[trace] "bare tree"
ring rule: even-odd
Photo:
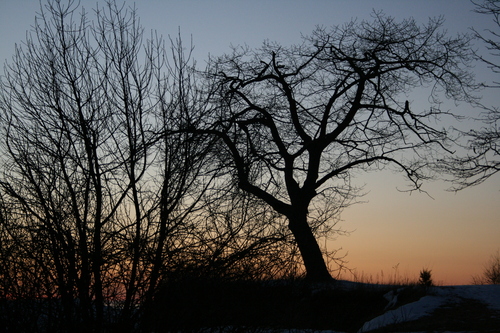
[[[497,251],[496,255],[492,255],[488,263],[484,267],[483,272],[481,276],[474,276],[471,283],[480,285],[485,284],[500,284],[500,251]]]
[[[480,105],[484,111],[478,119],[482,126],[478,129],[472,129],[469,131],[460,131],[461,135],[469,140],[463,145],[467,152],[467,156],[455,157],[442,161],[442,167],[447,171],[451,171],[454,176],[454,190],[459,190],[482,183],[500,171],[500,108],[496,105],[488,106]],[[500,63],[494,59],[500,55],[500,7],[499,0],[487,0],[480,2],[472,1],[476,7],[475,12],[491,16],[497,30],[478,31],[473,29],[474,34],[477,39],[483,42],[493,59],[481,52],[476,53],[477,59],[485,64],[495,73],[500,73]],[[484,84],[485,89],[496,89],[500,88],[500,82],[496,81],[489,84]]]
[[[38,308],[54,324],[43,327],[57,331],[100,331],[105,323],[120,323],[122,329],[129,329],[142,318],[147,323],[147,312],[160,286],[176,272],[185,272],[189,266],[208,273],[258,277],[284,275],[293,270],[295,262],[287,265],[286,260],[297,257],[294,245],[273,214],[256,202],[213,181],[226,171],[210,159],[220,147],[212,145],[216,138],[207,133],[198,133],[186,129],[203,124],[212,94],[205,81],[197,81],[195,62],[191,59],[192,44],[185,48],[179,35],[167,49],[163,40],[154,33],[146,40],[135,9],[117,5],[113,0],[95,9],[92,19],[76,2],[52,0],[42,7],[28,40],[18,47],[11,62],[6,65],[0,88],[1,175],[0,180],[0,293],[13,299],[34,298],[54,301],[51,307]]]
[[[144,40],[143,28],[139,24],[135,8],[126,8],[111,1],[95,10],[95,19],[92,24],[84,10],[79,13],[77,3],[54,0],[42,7],[32,32],[25,43],[17,48],[11,63],[7,65],[1,88],[0,114],[3,158],[0,185],[5,209],[9,211],[9,219],[2,226],[2,249],[13,249],[10,256],[3,256],[14,270],[9,277],[24,284],[23,289],[32,284],[36,294],[30,296],[25,292],[22,297],[61,298],[66,317],[60,319],[62,330],[101,330],[105,314],[105,306],[121,302],[122,318],[131,319],[140,301],[154,294],[170,252],[182,249],[173,238],[184,236],[191,228],[189,214],[195,209],[206,185],[200,178],[207,141],[202,137],[186,134],[164,137],[164,127],[177,126],[178,112],[184,114],[196,102],[180,98],[181,91],[187,99],[193,96],[186,87],[178,84],[187,77],[181,71],[189,60],[180,58],[181,53],[174,55],[176,63],[167,64],[168,54],[162,39],[153,34],[150,39]]]
[[[217,92],[212,101],[211,126],[199,128],[199,132],[212,134],[220,139],[218,154],[221,166],[232,173],[234,181],[239,187],[263,201],[288,220],[288,226],[298,246],[309,278],[315,280],[330,279],[330,275],[309,222],[313,208],[329,202],[334,206],[341,206],[357,195],[350,181],[352,176],[363,170],[380,169],[390,165],[403,172],[410,182],[411,189],[420,189],[422,181],[431,177],[425,170],[436,158],[437,154],[447,153],[450,142],[447,132],[433,122],[443,115],[454,116],[440,109],[436,98],[441,94],[455,100],[469,100],[472,78],[466,67],[472,57],[467,36],[449,37],[440,30],[443,18],[431,19],[426,25],[420,26],[412,19],[399,22],[380,13],[375,13],[373,22],[354,22],[328,30],[319,27],[299,45],[285,47],[275,43],[265,42],[261,49],[235,48],[231,54],[212,60],[207,76],[216,84]],[[421,87],[429,87],[431,104],[428,109],[417,109],[406,99],[410,89]]]
[[[496,0],[484,0],[480,2],[476,1],[471,1],[476,7],[475,12],[491,16],[496,28],[500,28],[500,1]],[[487,50],[494,56],[499,56],[500,46],[500,32],[498,31],[488,29],[482,32],[473,29],[475,36],[480,40],[485,43]],[[493,72],[500,73],[500,65],[494,60],[489,60],[486,56],[476,55],[485,63],[486,63]],[[494,85],[499,86],[500,82],[494,82]]]

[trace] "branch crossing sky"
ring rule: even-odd
[[[405,186],[402,175],[381,171],[362,175],[355,181],[359,185],[365,184],[366,196],[360,199],[366,203],[352,206],[343,213],[340,227],[353,233],[349,236],[340,236],[329,244],[331,249],[340,248],[339,254],[347,254],[348,266],[360,276],[378,282],[388,282],[395,279],[417,279],[421,268],[431,269],[434,281],[443,284],[466,284],[471,282],[471,276],[482,273],[483,266],[500,247],[500,174],[479,186],[456,193],[444,191],[450,185],[437,181],[423,187],[430,194],[400,192]],[[218,0],[208,1],[182,0],[146,0],[135,2],[141,22],[147,32],[154,30],[166,37],[175,38],[180,30],[185,43],[192,39],[196,49],[193,55],[199,66],[203,66],[209,54],[217,56],[230,51],[230,44],[257,47],[266,39],[288,45],[302,42],[299,36],[310,34],[316,25],[328,26],[346,23],[352,19],[368,19],[373,10],[382,11],[398,20],[413,17],[420,23],[426,23],[429,17],[444,15],[449,33],[468,33],[470,26],[481,32],[488,28],[495,29],[491,17],[474,13],[474,6],[469,0],[429,0],[409,1],[387,0],[317,0],[313,1],[297,0],[250,1]],[[15,44],[25,40],[26,32],[34,23],[35,13],[39,11],[39,0],[0,0],[0,60],[3,64],[13,56]],[[498,81],[497,75],[478,64],[475,72],[479,81]],[[500,94],[496,91],[483,91],[483,104],[498,105]],[[480,112],[465,105],[444,104],[451,110],[466,114]],[[418,94],[410,94],[409,98],[416,107],[426,107],[426,99]],[[98,0],[81,0],[81,4],[90,13]],[[478,126],[473,123],[467,123],[462,126]],[[485,48],[477,41],[478,50]],[[353,278],[347,272],[345,278]]]

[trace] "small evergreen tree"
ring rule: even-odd
[[[427,269],[423,269],[420,273],[419,284],[423,286],[428,287],[432,286],[433,284],[431,273],[431,270]]]

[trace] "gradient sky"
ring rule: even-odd
[[[442,284],[466,284],[471,282],[471,276],[480,274],[489,257],[500,248],[500,175],[491,178],[487,183],[456,193],[445,191],[450,185],[439,181],[427,184],[423,188],[430,194],[399,192],[406,187],[402,175],[383,171],[360,175],[356,180],[357,185],[365,185],[366,196],[361,198],[365,203],[352,206],[344,211],[340,225],[343,229],[353,231],[348,237],[340,236],[330,244],[331,248],[342,248],[340,254],[347,254],[348,266],[360,275],[382,282],[395,277],[417,279],[421,268],[431,269],[435,281]],[[195,47],[194,57],[201,66],[209,54],[218,55],[229,52],[231,44],[257,47],[266,39],[288,45],[300,42],[301,33],[307,35],[318,25],[326,27],[345,23],[353,19],[368,19],[373,10],[381,10],[399,20],[413,16],[420,23],[426,23],[428,18],[442,15],[446,18],[445,26],[450,33],[465,32],[472,26],[479,31],[488,28],[495,28],[490,17],[473,13],[473,4],[467,0],[398,0],[308,0],[256,0],[248,1],[226,0],[201,1],[135,0],[141,22],[147,31],[156,30],[164,36],[176,37],[179,27],[185,43],[192,36]],[[15,44],[25,39],[26,32],[34,22],[35,13],[39,10],[39,0],[0,0],[0,60],[2,64],[12,56]],[[499,91],[484,91],[483,103],[487,105],[499,105]],[[479,66],[476,73],[478,80],[491,81],[496,75]],[[456,106],[450,102],[449,109],[464,114],[478,113],[464,105]],[[91,11],[99,0],[80,0],[87,11]],[[426,100],[410,94],[410,100],[424,108]]]

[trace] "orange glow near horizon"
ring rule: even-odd
[[[500,175],[496,175],[487,183],[455,193],[445,192],[446,184],[430,184],[428,191],[432,198],[423,193],[412,193],[398,192],[395,187],[402,188],[400,183],[401,177],[382,172],[379,176],[371,173],[365,189],[371,192],[361,199],[368,203],[357,204],[346,209],[342,215],[341,227],[352,232],[349,236],[340,236],[330,244],[331,248],[343,248],[340,252],[347,253],[347,267],[356,271],[358,275],[377,281],[386,282],[397,275],[403,279],[418,280],[420,271],[425,268],[432,270],[433,281],[440,285],[457,285],[472,284],[472,276],[480,276],[489,260],[500,248]],[[346,279],[350,274],[345,274]]]

